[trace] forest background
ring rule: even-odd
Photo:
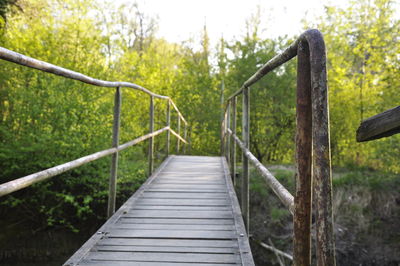
[[[157,36],[158,20],[142,12],[138,4],[111,5],[90,0],[0,0],[0,46],[32,57],[104,80],[133,82],[159,94],[171,96],[188,122],[189,153],[196,155],[218,155],[220,144],[221,97],[227,98],[263,64],[295,40],[297,36],[283,36],[270,39],[260,38],[260,32],[266,30],[260,21],[261,16],[267,15],[258,11],[251,15],[242,29],[242,36],[231,40],[221,39],[216,47],[210,47],[206,24],[197,41],[189,39],[181,43],[171,43]],[[400,72],[400,21],[395,15],[395,2],[388,0],[352,0],[346,9],[333,6],[325,7],[325,14],[315,21],[304,20],[304,28],[318,28],[324,36],[327,48],[332,157],[333,168],[364,169],[399,175],[400,135],[362,144],[355,142],[355,131],[362,120],[399,104]],[[1,183],[110,147],[112,130],[113,89],[90,86],[0,60],[0,176]],[[110,159],[105,158],[3,198],[1,202],[0,217],[12,215],[0,223],[9,224],[22,220],[35,231],[60,228],[75,232],[96,228],[105,218]],[[254,85],[251,90],[251,128],[250,149],[263,164],[294,164],[296,60],[292,60]],[[148,132],[149,97],[136,91],[123,89],[123,100],[120,143],[125,142]],[[145,143],[121,153],[118,184],[119,205],[145,180],[147,148]],[[165,126],[166,104],[161,100],[155,100],[156,129]],[[159,136],[156,140],[157,157],[160,162],[165,155],[165,138]],[[176,115],[171,118],[176,129]]]

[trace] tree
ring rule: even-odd
[[[334,162],[338,164],[353,162],[377,166],[382,163],[376,156],[384,151],[380,147],[380,142],[371,143],[361,146],[355,142],[355,132],[361,120],[387,109],[393,107],[398,89],[399,75],[398,61],[400,24],[394,17],[395,12],[393,0],[350,1],[348,9],[343,9],[336,7],[327,7],[325,16],[317,26],[324,34],[328,55],[328,72],[330,92],[331,121],[333,153]]]
[[[294,144],[293,137],[295,116],[294,105],[295,86],[294,63],[290,62],[280,68],[270,73],[251,87],[250,103],[250,148],[260,161],[269,162],[273,162],[292,161]],[[259,12],[247,21],[247,28],[245,36],[242,41],[236,41],[232,44],[228,44],[227,48],[233,56],[228,62],[226,82],[228,90],[226,96],[228,97],[235,91],[265,63],[279,52],[279,50],[287,45],[288,41],[283,38],[276,40],[267,39],[263,40],[259,37],[260,25]],[[240,119],[241,101],[239,96],[238,101],[238,128],[240,131]]]

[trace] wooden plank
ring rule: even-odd
[[[187,190],[208,190],[225,192],[227,188],[223,185],[215,184],[208,185],[200,184],[159,184],[155,183],[157,184],[152,184],[149,189],[149,190],[160,189],[182,189],[186,191]]]
[[[177,264],[173,262],[145,262],[117,261],[89,261],[85,260],[85,261],[79,263],[79,265],[85,265],[106,266],[221,266],[221,264],[207,263],[206,264],[200,263],[181,263]],[[227,266],[231,266],[240,265],[238,264],[225,264],[225,263],[222,265]]]
[[[89,251],[103,236],[103,232],[105,232],[110,224],[114,224],[124,213],[133,202],[142,194],[145,189],[158,175],[163,169],[175,156],[169,156],[159,167],[153,174],[152,176],[148,178],[144,184],[135,192],[131,198],[129,198],[127,202],[125,202],[109,220],[87,241],[83,245],[80,249],[75,252],[72,257],[67,260],[64,265],[76,265],[87,255]]]
[[[199,239],[197,238],[206,239],[234,239],[237,237],[236,232],[232,231],[217,231],[185,230],[139,230],[131,229],[133,230],[111,228],[112,230],[106,234],[110,237],[140,238],[152,238],[159,239],[157,238],[166,239],[164,238],[171,239]]]
[[[161,188],[157,187],[153,188],[154,187],[150,187],[145,191],[150,192],[165,192],[176,193],[174,192],[180,193],[178,192],[187,193],[187,192],[194,193],[219,193],[226,194],[226,190],[222,189],[223,188],[219,189],[205,188],[204,189],[200,188],[200,189],[194,187],[190,188]]]
[[[202,193],[192,192],[174,193],[155,191],[145,191],[142,196],[141,198],[145,198],[164,199],[213,199],[211,198],[218,199],[225,199],[229,196],[228,195],[227,193],[205,193],[207,192]]]
[[[360,142],[372,140],[390,136],[395,134],[400,133],[400,106],[393,108],[371,117],[363,121],[362,122],[357,130],[356,137],[357,141]]]
[[[229,206],[170,206],[160,205],[162,206],[156,205],[158,206],[150,205],[135,205],[130,209],[132,213],[133,212],[137,210],[163,210],[184,211],[231,211],[231,207]]]
[[[152,210],[151,210],[142,210],[138,211],[125,213],[124,217],[139,218],[192,218],[213,219],[217,219],[232,218],[232,211],[175,211]]]
[[[133,261],[142,262],[146,261],[153,262],[164,262],[187,263],[193,263],[197,262],[208,263],[233,263],[231,264],[237,263],[240,259],[238,255],[230,254],[207,254],[185,253],[160,253],[138,252],[91,252],[87,259],[93,260],[120,261]]]
[[[157,247],[161,246],[176,247],[191,247],[196,248],[200,247],[211,248],[238,248],[237,240],[210,240],[198,239],[194,240],[190,239],[157,239],[135,238],[112,238],[108,237],[100,240],[98,245],[113,245],[138,246]]]
[[[153,184],[215,184],[219,185],[218,184],[222,185],[225,184],[222,178],[214,179],[206,179],[202,180],[190,178],[191,179],[183,178],[163,178],[159,177]]]
[[[96,247],[96,251],[111,251],[134,252],[160,252],[167,253],[165,252],[172,253],[197,253],[220,254],[234,254],[237,252],[237,248],[232,248],[200,247],[184,247],[180,246],[176,247],[172,246],[136,246],[114,245],[102,245]]]
[[[223,168],[225,173],[225,177],[231,200],[232,206],[233,215],[236,228],[238,244],[239,245],[239,249],[242,265],[249,266],[253,266],[255,265],[250,247],[248,238],[245,226],[241,212],[239,204],[230,175],[228,166],[224,157],[221,157]]]
[[[124,229],[147,230],[191,230],[196,231],[198,230],[203,231],[207,230],[208,231],[232,231],[236,228],[232,225],[227,225],[223,224],[223,225],[193,224],[186,224],[188,225],[182,224],[135,224],[119,223],[114,225],[111,229]]]
[[[199,163],[190,168],[192,157],[173,156],[168,164],[156,171],[157,177],[147,181],[135,197],[128,200],[119,216],[107,222],[101,229],[101,233],[89,252],[80,260],[79,265],[129,265],[156,266],[185,265],[195,266],[206,265],[255,265],[246,258],[251,255],[246,235],[242,233],[244,229],[243,222],[238,224],[240,213],[237,208],[233,213],[232,204],[233,190],[229,176],[220,157],[211,158],[213,163],[200,163],[204,157],[199,157]]]
[[[217,198],[217,199],[213,198],[209,199],[192,199],[194,198],[186,199],[160,199],[144,198],[140,198],[135,202],[135,206],[146,205],[168,206],[176,206],[174,205],[183,206],[230,206],[230,202],[228,200],[224,199]]]
[[[210,224],[208,225],[225,224],[230,225],[234,224],[233,219],[202,219],[178,218],[174,219],[172,218],[166,219],[168,218],[137,218],[121,217],[119,221],[121,223],[126,223],[147,224],[194,224],[192,225],[199,224]]]

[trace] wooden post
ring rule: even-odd
[[[243,217],[247,232],[249,232],[249,162],[247,158],[242,151],[242,158],[243,156],[242,165],[243,175],[242,179],[241,194],[241,204]],[[249,140],[250,142],[249,133],[250,113],[249,115],[250,108],[249,89],[250,88],[246,87],[243,90],[243,105],[242,120],[243,118],[242,127],[242,136],[245,147],[249,149]]]
[[[177,142],[176,153],[179,154],[180,146],[180,140],[181,139],[177,138]],[[180,125],[181,120],[179,114],[178,115],[178,130],[177,132],[179,136],[180,134],[180,129],[181,123]]]
[[[220,120],[221,124],[220,123],[221,127],[220,140],[221,142],[220,151],[222,157],[224,154],[224,117],[225,116],[224,109],[224,82],[222,79],[221,86],[220,100],[221,116]]]
[[[236,143],[233,138],[231,138],[233,142],[232,144],[231,170],[233,185],[236,185]],[[237,97],[233,97],[232,102],[232,107],[233,111],[232,118],[232,131],[236,136],[236,131],[237,123],[236,125],[237,109],[236,105],[237,101]]]
[[[153,173],[153,169],[154,157],[153,159],[154,153],[154,137],[151,137],[149,140],[149,176]],[[152,96],[150,96],[150,120],[149,129],[150,133],[153,133],[154,129],[154,97]]]
[[[184,138],[187,142],[187,125],[185,122],[184,131]],[[184,144],[183,149],[183,153],[186,154],[186,146],[189,144]]]
[[[166,126],[170,127],[170,120],[171,116],[170,115],[170,100],[168,100],[167,105],[167,113],[166,122]],[[166,152],[167,156],[169,156],[170,150],[170,132],[168,129],[167,133],[166,148]]]
[[[116,186],[117,180],[118,158],[118,151],[112,155],[111,170],[109,182],[109,192],[108,201],[107,216],[110,217],[114,214],[115,210],[116,200]],[[121,101],[121,94],[120,87],[117,87],[116,89],[114,101],[114,109],[113,128],[112,147],[118,147],[119,143],[119,133],[120,123]]]
[[[293,220],[294,226],[293,251],[294,260],[293,265],[297,266],[304,265],[311,265],[311,238],[310,234],[311,226],[311,200],[312,174],[311,170],[312,154],[312,136],[311,132],[312,124],[311,93],[311,79],[310,72],[309,49],[307,42],[304,41],[299,43],[298,49],[297,74],[297,95],[296,118],[296,126],[297,124],[296,136],[296,191],[294,203],[295,207]]]
[[[226,141],[226,154],[225,154],[228,165],[229,167],[230,163],[230,140],[231,140],[230,136],[227,131],[228,127],[230,130],[230,116],[231,112],[230,110],[231,106],[231,102],[229,101],[227,106],[226,121],[225,131]]]

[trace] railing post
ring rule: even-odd
[[[154,157],[153,159],[154,153],[154,137],[151,137],[149,140],[149,177],[152,173],[153,171],[153,167]],[[150,119],[149,129],[150,133],[153,133],[154,129],[154,97],[152,96],[150,96]]]
[[[185,123],[184,128],[184,138],[187,142],[187,123]],[[183,153],[186,154],[186,148],[187,144],[184,144],[183,149]]]
[[[167,103],[167,113],[166,122],[166,126],[170,127],[170,117],[171,119],[170,112],[170,100],[168,100]],[[167,156],[169,156],[170,150],[170,132],[168,129],[167,133],[166,148],[166,152]]]
[[[232,138],[231,138],[233,143],[232,144],[232,149],[231,156],[232,154],[231,161],[231,170],[233,185],[236,185],[236,143],[234,139]],[[236,135],[236,127],[237,127],[236,123],[237,109],[236,105],[237,101],[237,97],[233,97],[232,102],[232,108],[233,112],[232,117],[232,133]]]
[[[114,214],[115,210],[116,200],[116,186],[117,180],[118,158],[118,152],[112,154],[111,169],[109,183],[109,192],[108,201],[107,216],[110,217]],[[118,147],[119,143],[119,133],[120,123],[121,101],[121,91],[119,86],[116,89],[114,101],[114,109],[113,128],[112,147]]]
[[[181,120],[179,114],[178,115],[178,124],[177,128],[178,126],[177,131],[177,132],[180,137],[180,132]],[[177,144],[176,151],[177,149],[176,153],[179,154],[180,146],[180,140],[181,139],[177,138]]]
[[[225,135],[224,129],[225,129],[224,125],[225,121],[224,119],[225,115],[224,108],[224,82],[222,79],[221,85],[220,100],[221,106],[220,104],[221,112],[221,116],[220,120],[221,124],[220,143],[220,150],[221,156],[224,156],[224,133]]]
[[[293,255],[294,258],[293,265],[297,266],[304,265],[311,265],[311,238],[310,233],[311,227],[312,173],[311,169],[312,161],[312,135],[310,132],[312,125],[311,92],[310,62],[309,59],[309,48],[306,41],[300,41],[298,48],[297,75],[297,95],[296,118],[296,123],[297,127],[296,136],[296,192],[294,202],[295,206],[293,222],[294,226]]]
[[[241,189],[241,204],[243,217],[247,232],[249,232],[249,162],[247,158],[242,151],[243,162],[242,167],[243,173]],[[243,142],[246,148],[249,148],[249,144],[250,140],[249,136],[250,116],[250,112],[249,114],[250,109],[249,88],[245,87],[243,90],[243,107],[242,116],[243,120],[242,125],[242,134]]]
[[[316,205],[316,242],[317,266],[331,266],[336,265],[335,256],[335,247],[333,229],[332,200],[332,188],[330,146],[329,125],[328,94],[326,68],[326,61],[325,46],[323,38],[320,32],[315,30],[308,31],[307,39],[310,51],[310,64],[312,96],[312,137],[313,141],[312,148],[313,159],[312,163],[313,169],[313,195]]]
[[[226,139],[226,152],[225,156],[229,167],[230,163],[230,140],[231,140],[230,136],[227,131],[228,128],[230,128],[230,116],[231,112],[230,110],[231,106],[231,102],[229,101],[227,106],[226,121],[225,131]]]

